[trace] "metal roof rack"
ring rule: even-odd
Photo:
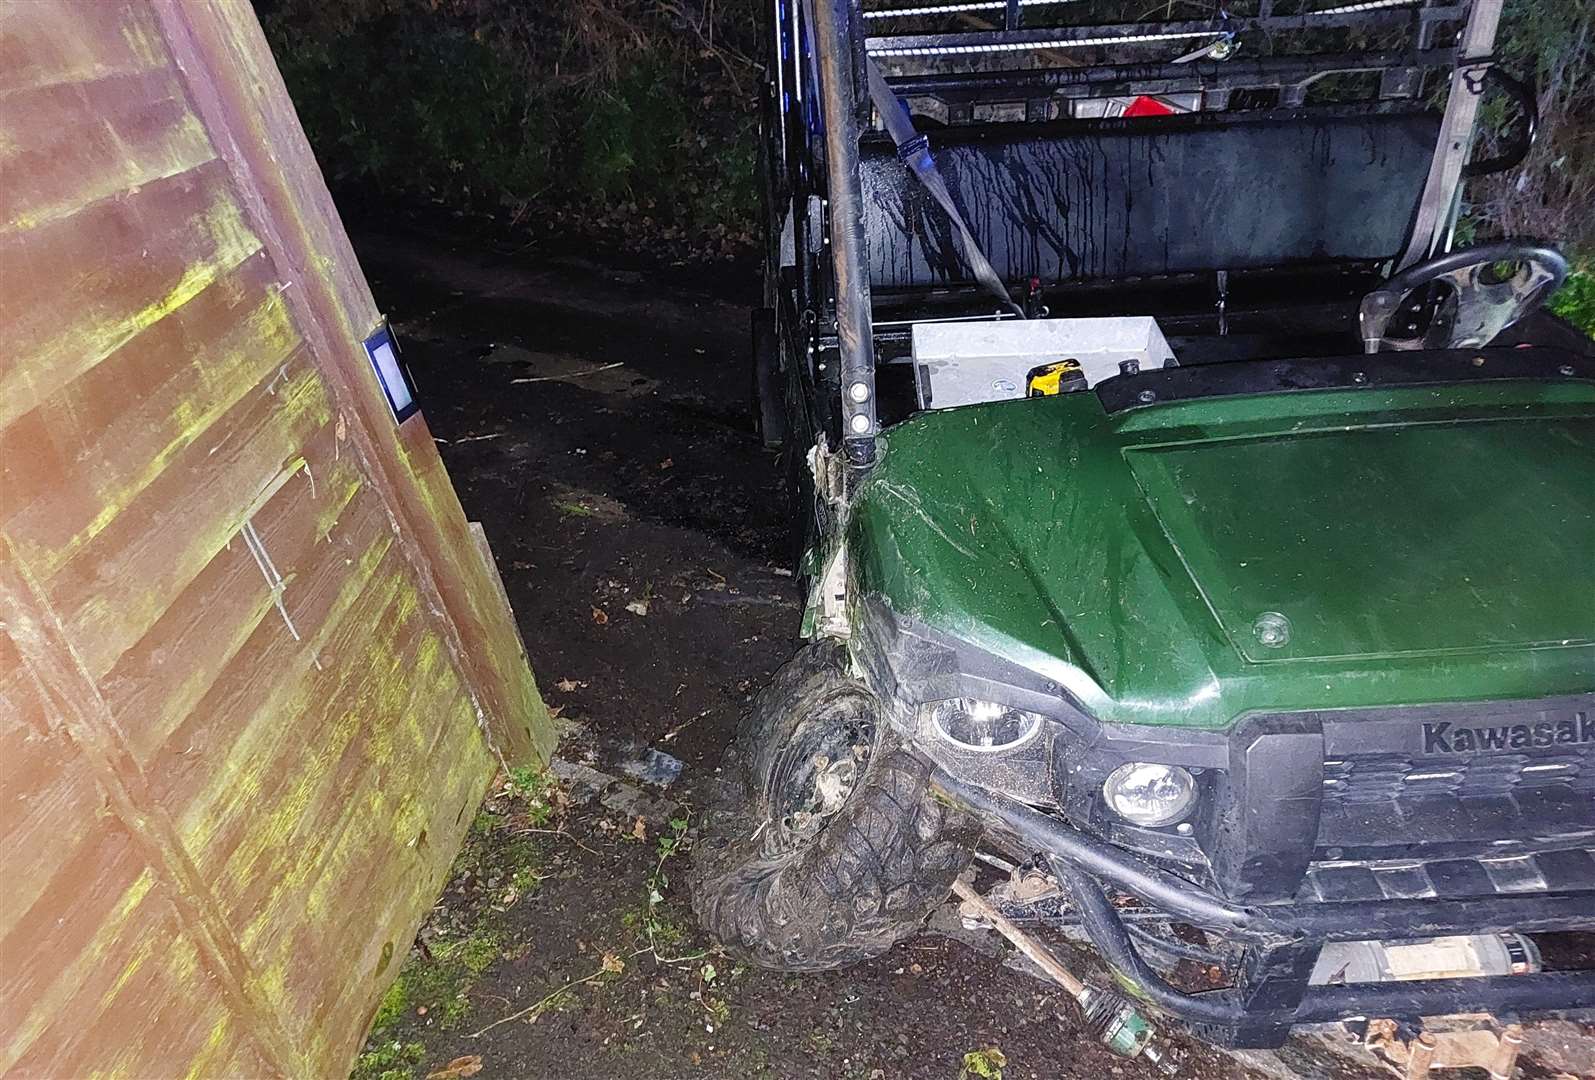
[[[1230,94],[1239,89],[1278,92],[1254,103],[1261,107],[1298,107],[1308,104],[1310,88],[1333,75],[1365,75],[1373,101],[1418,99],[1427,89],[1429,74],[1454,68],[1458,54],[1451,46],[1470,8],[1464,0],[1373,0],[1324,6],[1305,0],[1252,0],[1232,5],[1214,2],[1207,18],[1083,23],[1108,5],[1085,0],[954,0],[948,3],[868,6],[860,12],[865,52],[877,62],[898,94],[933,98],[952,109],[951,122],[968,122],[970,102],[1026,102],[1026,119],[1047,119],[1071,112],[1043,104],[1051,99],[1200,93],[1202,111],[1231,108]]]

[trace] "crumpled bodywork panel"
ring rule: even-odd
[[[1107,414],[1093,393],[926,413],[886,434],[884,458],[855,501],[849,532],[855,589],[883,596],[896,610],[1047,675],[1101,720],[1222,728],[1247,713],[1527,698],[1589,690],[1595,675],[1595,386],[1520,382],[1211,398]]]

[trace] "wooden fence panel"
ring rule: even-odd
[[[458,505],[421,416],[396,426],[360,343],[382,323],[248,4],[218,0],[39,0],[0,8],[0,824],[7,882],[0,892],[0,1073],[24,1076],[335,1076],[347,1071],[373,1010],[445,876],[483,788],[499,763],[546,759],[553,735],[500,587]]]

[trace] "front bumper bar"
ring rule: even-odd
[[[1320,946],[1331,941],[1410,939],[1456,934],[1563,931],[1595,928],[1595,892],[1583,891],[1436,899],[1351,901],[1263,905],[1238,904],[1147,863],[1126,850],[1073,829],[1061,821],[986,789],[965,783],[937,769],[933,785],[944,797],[1047,854],[1092,940],[1110,966],[1149,1003],[1200,1028],[1208,1038],[1244,1046],[1279,1046],[1293,1025],[1367,1017],[1414,1018],[1483,1009],[1500,1015],[1527,1016],[1595,1009],[1595,971],[1397,982],[1309,985],[1307,979]],[[1248,944],[1248,961],[1240,986],[1191,994],[1170,986],[1141,958],[1103,886],[1129,893],[1179,921]]]

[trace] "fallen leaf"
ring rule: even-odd
[[[603,971],[616,974],[623,972],[625,967],[625,962],[620,957],[613,953],[605,953],[601,962],[601,967]]]
[[[634,823],[631,834],[634,839],[641,841],[646,840],[647,835],[646,826],[646,821],[644,817],[638,816]]]
[[[458,1078],[470,1077],[482,1071],[483,1067],[482,1058],[479,1054],[454,1058],[444,1068],[427,1074],[426,1080],[458,1080]]]
[[[638,599],[625,604],[626,610],[639,616],[647,616],[649,609],[649,601],[646,599]]]
[[[568,679],[560,679],[555,684],[556,689],[564,693],[569,693],[588,686],[587,682]]]
[[[598,625],[605,625],[609,620],[607,612],[596,606],[592,608],[592,621]]]
[[[959,1074],[960,1080],[979,1077],[983,1080],[1002,1080],[1004,1068],[1007,1064],[1006,1056],[998,1047],[992,1046],[967,1053],[963,1056],[963,1067]]]

